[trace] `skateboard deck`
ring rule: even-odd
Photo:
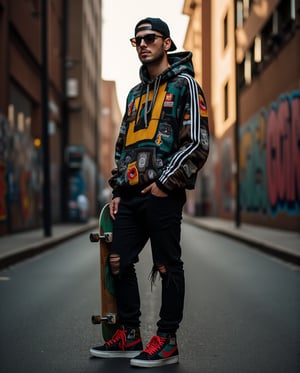
[[[117,307],[114,292],[114,281],[109,268],[108,257],[110,246],[112,242],[112,233],[113,221],[110,215],[109,208],[109,204],[106,204],[102,209],[99,216],[99,233],[90,233],[90,242],[100,242],[100,293],[101,315],[92,315],[92,324],[101,324],[103,338],[106,342],[111,339],[117,328],[116,321]]]

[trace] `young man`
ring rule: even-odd
[[[140,71],[141,82],[130,91],[127,100],[127,109],[122,122],[116,145],[115,158],[117,167],[112,173],[110,184],[113,190],[113,197],[110,207],[110,213],[114,220],[113,239],[109,261],[112,274],[114,278],[120,328],[111,340],[102,346],[91,348],[91,355],[99,357],[130,357],[131,366],[150,367],[176,363],[179,361],[176,333],[183,316],[185,284],[180,242],[182,210],[186,200],[185,190],[194,188],[198,170],[203,166],[208,156],[209,144],[208,122],[206,104],[202,90],[193,78],[192,54],[188,52],[167,54],[177,48],[171,39],[168,25],[159,18],[147,18],[139,21],[135,28],[135,37],[130,39],[142,64]],[[143,351],[140,333],[140,299],[135,267],[139,254],[150,238],[153,259],[152,280],[159,273],[162,280],[162,300],[156,334]]]

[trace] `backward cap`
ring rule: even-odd
[[[141,30],[145,30],[147,29],[156,31],[161,33],[164,37],[169,38],[170,38],[170,31],[168,26],[164,21],[159,18],[154,18],[148,17],[144,19],[140,21],[139,21],[135,27],[135,35]],[[171,38],[171,46],[169,50],[172,51],[176,50],[177,48],[175,44]],[[152,26],[144,27],[140,27],[140,25],[144,24],[147,23],[151,25]]]

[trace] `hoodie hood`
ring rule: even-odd
[[[158,93],[159,87],[163,82],[169,81],[176,76],[182,73],[186,73],[194,77],[194,71],[192,61],[192,52],[178,52],[176,53],[168,54],[168,60],[170,67],[164,71],[153,80],[150,79],[146,66],[142,65],[140,69],[140,73],[141,85],[140,83],[141,93],[145,88],[146,92],[146,98],[144,112],[144,118],[145,126],[148,127],[148,122],[152,112],[156,99]],[[153,98],[149,103],[148,96],[149,98],[149,93],[153,89]],[[141,103],[141,100],[139,100],[139,107]]]
[[[180,52],[168,54],[168,59],[170,67],[155,79],[156,81],[159,77],[160,83],[171,79],[175,76],[180,74],[184,72],[194,77],[194,70],[192,62],[192,52],[184,51],[185,52]],[[143,83],[148,85],[154,82],[150,80],[146,66],[142,65],[140,69],[140,78]]]

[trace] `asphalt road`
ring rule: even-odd
[[[283,263],[231,239],[184,224],[182,233],[186,278],[186,298],[184,319],[178,334],[180,349],[180,365],[154,368],[154,372],[192,373],[300,373],[300,269]],[[100,373],[129,372],[143,370],[138,368],[130,368],[127,359],[108,360],[89,357],[89,347],[100,343],[100,327],[90,324],[90,316],[99,311],[99,301],[98,246],[88,242],[88,233],[60,245],[47,252],[0,272],[0,373]],[[141,258],[138,268],[143,306],[142,333],[145,344],[154,332],[160,298],[160,285],[159,280],[151,293],[148,275],[151,269],[150,249],[147,245]]]

